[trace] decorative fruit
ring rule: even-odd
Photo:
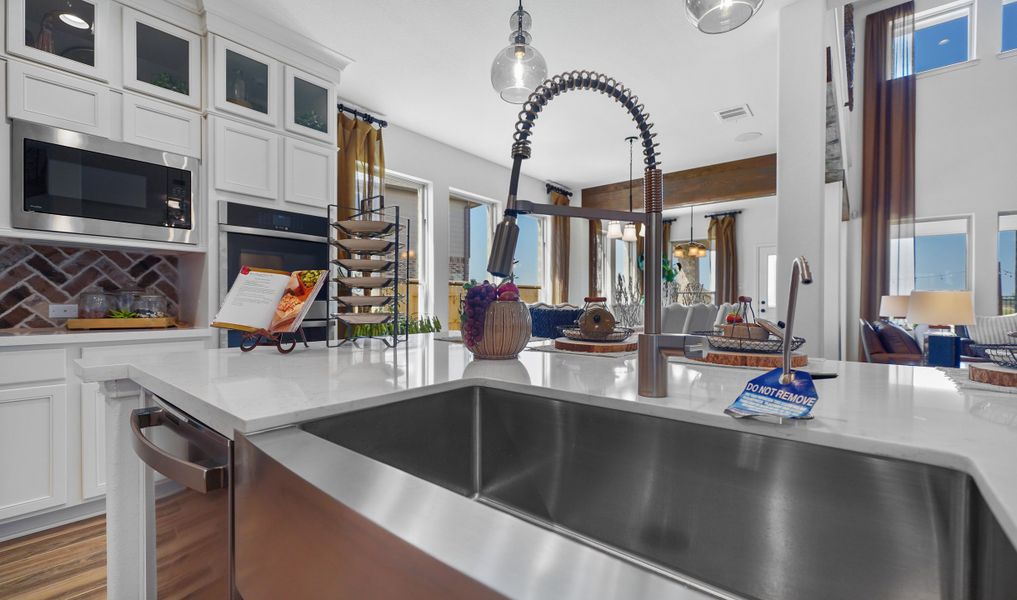
[[[730,324],[743,323],[743,317],[739,314],[735,312],[730,312],[726,317],[726,323]]]
[[[462,330],[463,340],[468,345],[473,345],[481,340],[483,336],[485,318],[488,306],[497,299],[497,289],[486,280],[482,283],[471,287],[466,292],[464,303]]]

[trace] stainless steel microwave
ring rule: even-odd
[[[15,228],[107,236],[133,239],[198,244],[198,214],[195,205],[199,161],[194,158],[63,129],[15,120],[13,126],[12,223]]]

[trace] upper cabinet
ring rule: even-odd
[[[214,50],[214,105],[218,109],[274,126],[278,123],[277,91],[279,63],[273,59],[221,37],[213,36]]]
[[[201,39],[198,35],[164,21],[124,7],[123,12],[123,43],[124,87],[150,95],[196,108],[200,107],[201,97],[200,92],[201,70],[200,65]]]
[[[314,76],[287,65],[285,69],[285,116],[284,125],[286,130],[331,143],[335,143],[336,137],[334,116],[336,104],[335,86],[326,80]]]
[[[109,0],[7,0],[7,49],[9,53],[103,81],[108,81],[111,56],[110,48],[113,31],[110,18]]]

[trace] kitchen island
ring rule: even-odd
[[[300,349],[285,357],[266,347],[245,355],[235,349],[159,354],[110,362],[80,360],[77,369],[83,380],[105,382],[107,401],[107,462],[109,505],[109,589],[111,598],[136,598],[152,592],[144,577],[152,564],[137,548],[146,548],[144,505],[147,484],[131,447],[130,411],[145,405],[147,391],[229,438],[439,393],[479,387],[590,406],[946,468],[969,475],[1010,541],[1017,541],[1017,396],[958,390],[945,375],[934,369],[816,360],[818,369],[837,372],[838,378],[815,381],[820,400],[813,413],[816,419],[782,425],[731,418],[722,412],[757,372],[742,369],[670,363],[668,397],[646,398],[636,395],[636,358],[614,358],[528,351],[511,361],[475,361],[462,345],[436,340],[430,335],[417,335],[394,351],[377,348]],[[491,580],[484,582],[506,596],[525,595],[509,581]],[[672,597],[709,597],[691,587]],[[540,582],[531,580],[526,595],[542,596]],[[591,561],[596,550],[568,548]]]

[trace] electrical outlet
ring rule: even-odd
[[[70,318],[77,318],[78,314],[78,306],[75,304],[49,304],[48,315],[51,318],[59,318],[63,319]]]

